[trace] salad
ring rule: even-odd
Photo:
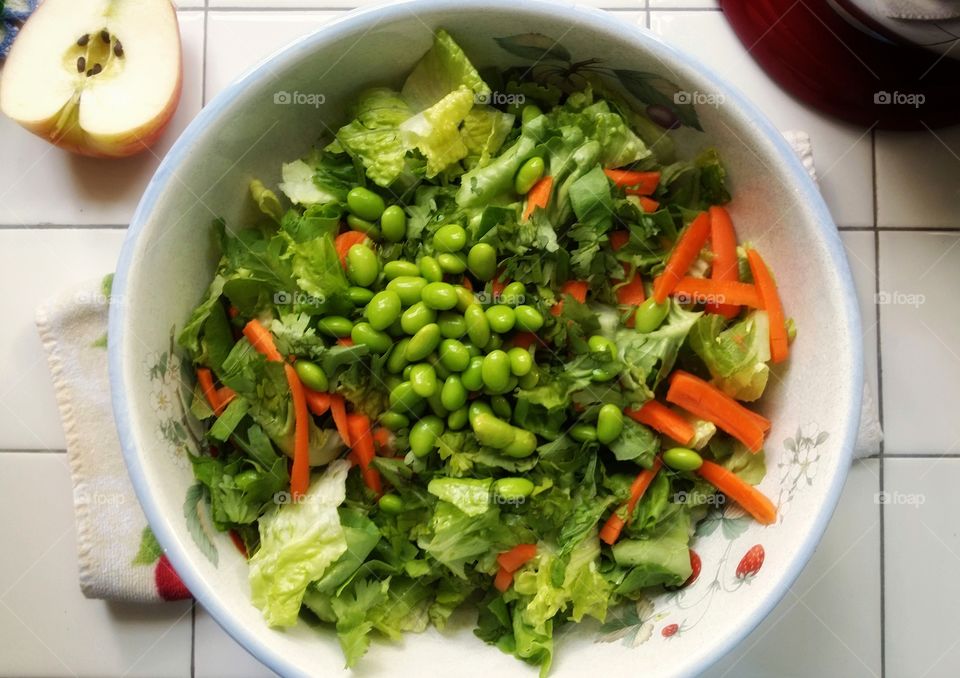
[[[776,521],[776,507],[754,487],[765,475],[763,444],[771,423],[755,411],[774,364],[786,361],[795,330],[783,311],[773,277],[756,249],[737,242],[722,163],[710,147],[691,160],[677,159],[672,131],[660,127],[599,76],[576,83],[533,77],[519,68],[482,77],[448,33],[440,32],[399,91],[381,86],[359,94],[351,119],[324,145],[283,166],[277,192],[254,179],[249,192],[257,217],[233,231],[214,223],[222,254],[215,278],[178,338],[197,371],[191,411],[205,426],[208,449],[191,459],[217,529],[230,532],[248,559],[252,601],[272,627],[289,627],[301,620],[335,629],[349,667],[361,660],[375,634],[390,639],[444,625],[460,607],[476,609],[476,636],[547,673],[554,654],[554,633],[589,616],[602,621],[613,607],[657,587],[681,587],[693,576],[690,545],[695,527],[722,494],[763,524]],[[514,95],[504,106],[491,106],[493,88]]]

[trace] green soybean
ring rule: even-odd
[[[438,353],[440,362],[448,369],[452,372],[460,373],[467,369],[470,363],[471,357],[469,352],[465,346],[458,340],[448,338],[441,341],[439,347]]]
[[[515,435],[513,441],[502,449],[503,454],[517,458],[522,458],[531,455],[537,448],[537,442],[536,435],[529,431],[523,429],[515,428]]]
[[[325,334],[339,338],[349,337],[354,323],[346,317],[338,316],[328,316],[317,320],[317,326],[318,330]]]
[[[427,325],[436,321],[436,312],[422,302],[417,302],[404,311],[400,317],[401,326],[404,332],[409,335],[414,335],[422,328]]]
[[[405,354],[408,361],[418,361],[427,357],[438,345],[441,337],[439,327],[433,322],[422,327],[414,334],[406,348]]]
[[[491,414],[481,412],[472,418],[471,425],[479,441],[484,445],[499,449],[504,449],[513,443],[519,430],[508,423]]]
[[[469,394],[462,384],[460,377],[456,375],[450,375],[444,382],[440,392],[441,404],[449,411],[457,410],[465,405]]]
[[[420,301],[422,291],[428,282],[425,278],[418,276],[408,276],[404,275],[393,279],[387,284],[386,289],[396,292],[400,298],[402,306],[408,307]]]
[[[521,195],[527,194],[531,189],[543,176],[545,169],[545,164],[543,159],[539,157],[532,157],[525,162],[519,169],[516,174],[514,180],[514,187],[516,192]]]
[[[378,331],[386,330],[400,317],[402,306],[398,293],[392,290],[384,290],[377,293],[364,310],[364,314],[371,326]]]
[[[351,332],[351,337],[355,344],[364,345],[368,347],[373,354],[383,354],[390,350],[393,344],[392,338],[385,332],[374,329],[372,325],[364,322],[360,322],[355,324]]]
[[[470,271],[475,277],[482,281],[487,281],[492,279],[496,273],[497,264],[496,257],[496,249],[491,245],[487,243],[479,243],[472,246],[467,255],[467,264]]]
[[[405,509],[405,504],[402,498],[396,494],[392,493],[387,493],[380,497],[378,501],[379,508],[385,513],[395,515],[402,513]]]
[[[347,207],[352,214],[369,221],[374,221],[380,218],[385,209],[385,204],[383,199],[378,195],[372,191],[363,187],[355,187],[348,192],[347,197]]]
[[[489,352],[499,349],[503,346],[503,339],[500,335],[493,334],[483,348],[484,351]]]
[[[346,220],[348,227],[352,230],[361,232],[373,238],[379,238],[381,234],[379,229],[376,224],[352,214],[348,214]]]
[[[701,457],[696,451],[687,448],[677,447],[669,449],[663,453],[662,458],[663,462],[672,469],[679,471],[694,471],[698,469],[702,466],[703,461]]]
[[[435,353],[430,357],[430,361],[434,368],[437,375],[440,380],[444,380],[452,373],[439,359]]]
[[[439,391],[426,400],[426,401],[434,415],[440,418],[445,419],[449,414],[449,410],[444,407],[441,397],[441,393]]]
[[[526,298],[526,288],[524,284],[518,281],[514,281],[506,285],[501,292],[499,303],[506,304],[512,307],[523,304]]]
[[[315,363],[307,360],[300,359],[296,361],[294,368],[297,374],[304,386],[315,391],[327,391],[329,387],[329,382],[327,376],[321,367]]]
[[[424,256],[419,260],[419,264],[421,276],[429,282],[438,282],[443,280],[443,271],[438,262],[434,257],[428,256]]]
[[[504,334],[511,331],[515,325],[516,317],[514,310],[508,306],[501,304],[497,304],[486,309],[485,314],[490,327],[495,332],[499,334]]]
[[[467,333],[471,342],[477,346],[482,348],[489,342],[491,335],[491,330],[489,322],[482,306],[479,304],[473,303],[464,312],[464,317]]]
[[[456,309],[462,313],[471,305],[476,303],[476,297],[473,292],[465,287],[459,285],[454,287],[457,298],[457,302]]]
[[[349,300],[356,306],[364,306],[370,302],[374,296],[374,292],[367,288],[356,286],[352,286],[347,289],[346,294]]]
[[[517,380],[520,387],[525,390],[530,390],[534,388],[538,385],[540,378],[540,372],[535,363],[530,372]]]
[[[597,382],[601,383],[610,381],[616,377],[619,373],[619,366],[611,366],[609,367],[600,367],[594,368],[591,372],[591,380]]]
[[[492,409],[488,403],[481,400],[473,400],[468,407],[468,419],[472,427],[475,419],[481,414],[485,414],[492,415]]]
[[[482,377],[484,385],[495,391],[501,391],[507,387],[511,376],[510,361],[508,354],[504,350],[496,349],[487,354],[483,359],[482,372]]]
[[[385,365],[388,372],[392,374],[400,374],[405,368],[409,362],[406,357],[406,349],[410,341],[410,338],[404,338],[395,344],[388,357]]]
[[[444,421],[435,415],[428,415],[417,422],[412,426],[409,435],[409,441],[411,450],[416,457],[423,457],[430,453],[437,445],[437,439],[444,431]]]
[[[469,417],[468,415],[469,411],[468,407],[465,405],[455,410],[451,411],[447,418],[447,426],[450,430],[457,431],[461,430],[467,425]]]
[[[389,394],[389,404],[391,410],[410,416],[414,414],[416,404],[423,399],[414,392],[412,385],[409,381],[403,381],[392,389]]]
[[[409,380],[415,393],[423,398],[428,398],[436,393],[438,389],[438,385],[436,372],[433,366],[428,363],[419,363],[410,367]]]
[[[424,287],[421,293],[422,302],[431,308],[438,310],[449,310],[454,308],[457,304],[457,295],[453,285],[443,282],[431,282]]]
[[[599,334],[593,335],[588,339],[588,346],[590,351],[594,353],[601,353],[606,352],[612,357],[616,357],[617,351],[616,346],[613,341],[602,335]]]
[[[650,297],[640,304],[635,313],[635,328],[638,332],[645,333],[652,332],[659,328],[665,319],[669,312],[669,300],[659,305],[654,298]]]
[[[524,106],[521,112],[521,121],[522,125],[525,125],[534,119],[544,114],[542,113],[540,108],[534,104],[529,104]]]
[[[375,252],[365,245],[359,244],[353,246],[348,250],[346,259],[348,276],[357,286],[368,287],[375,282],[379,274],[379,260]]]
[[[533,482],[526,478],[516,477],[509,477],[499,479],[495,482],[493,488],[495,494],[507,500],[517,500],[524,499],[532,494],[535,487]]]
[[[385,277],[390,281],[402,276],[419,277],[420,270],[416,263],[404,260],[395,260],[385,263],[383,269]]]
[[[599,411],[597,425],[597,437],[599,442],[603,444],[610,444],[620,436],[624,427],[623,414],[621,408],[613,404],[609,403],[602,406]]]
[[[582,442],[589,442],[596,441],[598,437],[596,427],[586,424],[577,424],[570,429],[569,435],[575,440]]]
[[[463,342],[469,353],[471,358],[484,355],[481,349],[471,342],[467,341]]]
[[[391,205],[384,210],[380,218],[380,226],[383,237],[392,242],[397,242],[404,239],[406,232],[406,216],[402,208],[397,205]]]
[[[408,427],[410,423],[409,418],[398,412],[388,411],[380,415],[379,422],[383,427],[395,432],[404,429]]]
[[[480,391],[483,387],[482,367],[484,360],[483,356],[475,356],[471,358],[467,368],[461,373],[461,380],[464,386],[470,391]]]
[[[463,315],[453,311],[444,311],[439,314],[437,322],[440,327],[442,335],[447,338],[456,339],[463,337],[466,333],[466,323]]]
[[[496,395],[490,398],[490,405],[495,415],[505,420],[509,421],[512,416],[512,408],[507,398],[502,395]]]
[[[442,253],[437,256],[437,260],[443,271],[448,274],[461,274],[465,272],[467,268],[467,263],[466,256],[459,252],[457,253]]]
[[[465,229],[461,226],[457,224],[449,224],[441,227],[434,233],[433,244],[437,252],[444,252],[449,253],[458,252],[463,249],[466,244],[467,236]]]
[[[519,305],[514,309],[516,325],[517,329],[525,331],[536,332],[542,328],[544,324],[544,316],[535,308],[528,305]]]
[[[527,349],[520,347],[513,347],[507,351],[510,360],[511,372],[518,377],[522,377],[528,374],[533,369],[533,357]]]

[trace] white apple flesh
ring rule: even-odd
[[[8,56],[0,82],[0,110],[24,128],[71,152],[98,157],[124,157],[144,150],[157,140],[179,104],[182,81],[181,46],[176,14],[170,0],[45,0],[22,28]]]

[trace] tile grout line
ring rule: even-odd
[[[877,395],[878,417],[882,432],[884,423],[883,400],[882,341],[881,306],[879,302],[880,286],[880,234],[876,227],[878,226],[877,149],[876,130],[871,130],[871,149],[875,261],[875,307],[877,331],[876,345],[877,355]],[[885,600],[885,517],[884,502],[880,501],[878,506],[879,520],[880,630],[880,658],[881,678],[886,676],[886,645]],[[883,494],[885,487],[885,446],[882,436],[879,445],[879,469],[878,476],[879,492]]]

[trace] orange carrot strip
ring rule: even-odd
[[[513,573],[527,562],[536,556],[537,552],[537,544],[519,544],[507,551],[500,553],[497,557],[497,561],[501,568]]]
[[[215,408],[214,409],[215,414],[219,416],[226,408],[237,396],[236,392],[228,386],[223,386],[216,390],[219,401],[219,407]]]
[[[337,430],[344,442],[348,447],[352,447],[350,431],[348,423],[345,400],[343,396],[339,394],[330,394],[330,407],[333,419]]]
[[[383,427],[378,427],[373,430],[373,439],[376,446],[382,455],[389,455],[392,451],[393,436],[389,430]]]
[[[617,186],[627,188],[626,193],[634,195],[651,195],[656,189],[659,183],[661,175],[658,171],[636,171],[613,169],[607,169],[603,171],[611,181]]]
[[[611,546],[616,542],[638,503],[662,467],[661,457],[656,457],[653,466],[649,469],[645,469],[639,473],[631,485],[629,498],[624,505],[626,517],[622,519],[616,511],[607,519],[599,534],[600,539]]]
[[[494,587],[501,592],[507,592],[513,581],[513,573],[504,569],[505,568],[500,567],[494,579]]]
[[[278,362],[282,361],[282,357],[277,349],[273,338],[270,332],[257,319],[253,319],[246,324],[243,329],[243,334],[250,342],[254,349],[264,355],[268,360]]]
[[[657,201],[645,196],[640,196],[639,201],[642,208],[645,213],[651,213],[655,212],[659,209],[660,203]]]
[[[763,303],[755,285],[734,281],[707,279],[691,277],[687,276],[681,279],[673,289],[672,294],[681,297],[681,302],[688,303],[729,304],[735,307],[740,305],[755,308],[763,308]]]
[[[551,307],[551,314],[555,316],[559,316],[563,309],[563,295],[569,295],[581,303],[585,303],[589,286],[586,281],[574,280],[569,280],[561,288],[561,297],[559,301]]]
[[[618,539],[626,523],[615,511],[607,519],[599,532],[599,536],[600,540],[607,544],[612,546]]]
[[[638,409],[625,409],[624,413],[633,420],[650,427],[662,434],[685,446],[689,444],[695,435],[695,431],[691,423],[682,416],[659,402],[651,399]]]
[[[689,225],[679,238],[668,260],[663,274],[656,279],[654,286],[654,297],[658,304],[663,303],[673,290],[676,285],[685,275],[703,247],[710,233],[710,219],[707,212],[701,212]]]
[[[307,492],[309,484],[309,416],[305,396],[304,388],[294,368],[286,362],[284,366],[287,381],[291,391],[295,418],[294,441],[294,453],[290,484],[292,499],[297,499]]]
[[[310,411],[317,416],[321,416],[331,409],[331,395],[326,392],[320,392],[305,388],[305,395],[307,404]]]
[[[537,335],[532,332],[525,331],[523,332],[519,332],[513,336],[510,340],[512,347],[518,347],[529,350],[531,346],[539,342]]]
[[[759,452],[762,448],[764,440],[764,431],[769,429],[769,421],[758,414],[752,412],[708,383],[689,373],[678,370],[672,374],[666,400],[689,411],[699,417],[711,421],[723,430],[746,445],[752,452]]]
[[[731,471],[713,462],[704,461],[697,473],[738,504],[761,524],[768,525],[776,522],[777,512],[776,508],[770,500],[758,490],[744,481]]]
[[[523,214],[523,219],[528,220],[535,208],[545,209],[549,203],[550,194],[552,189],[553,179],[551,176],[544,176],[533,186],[527,194],[527,199]]]
[[[630,235],[629,231],[623,230],[618,230],[610,233],[608,237],[611,248],[615,251],[617,251],[626,245],[630,239]]]
[[[461,283],[463,287],[472,292],[474,289],[472,282],[468,276],[463,276]]]
[[[355,245],[365,242],[368,238],[367,234],[357,231],[348,231],[339,235],[335,238],[334,245],[342,267],[346,268],[346,256],[349,249]]]
[[[711,273],[711,279],[718,281],[739,281],[739,266],[736,250],[737,242],[736,233],[731,219],[726,209],[720,206],[711,206],[709,210],[711,225],[711,245],[714,256]],[[740,309],[733,303],[709,303],[706,307],[707,312],[720,314],[729,319],[733,318],[738,314]]]
[[[642,279],[639,272],[635,272],[633,278],[628,282],[619,286],[616,291],[618,304],[623,305],[638,306],[644,302],[645,298],[645,293]]]
[[[346,347],[350,347],[354,346],[354,341],[349,337],[341,337],[336,340],[338,345]]]
[[[760,254],[752,249],[747,252],[748,260],[754,281],[769,317],[770,333],[770,347],[772,362],[777,363],[785,361],[789,353],[789,342],[786,328],[784,312],[775,281]]]
[[[379,472],[370,465],[375,456],[374,440],[370,426],[370,419],[362,414],[355,413],[347,415],[347,424],[349,431],[352,449],[359,464],[364,482],[378,497],[382,493],[382,485]]]
[[[196,371],[197,380],[203,394],[216,415],[221,408],[221,402],[215,386],[211,370],[205,367],[198,367]]]

